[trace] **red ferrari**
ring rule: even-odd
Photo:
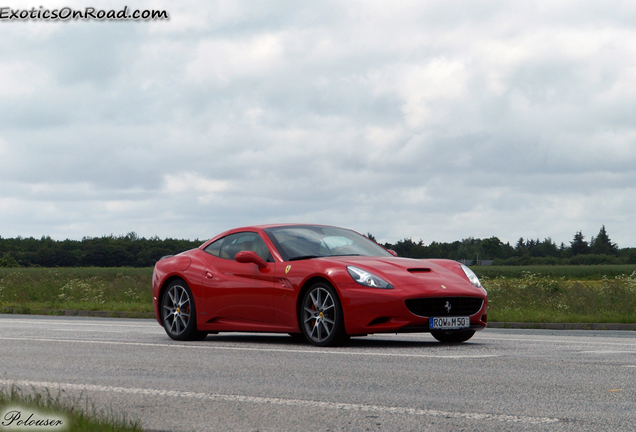
[[[318,346],[334,346],[350,337],[378,333],[429,332],[441,342],[464,342],[487,325],[487,294],[476,275],[467,267],[453,260],[400,258],[367,238],[351,230],[331,226],[282,224],[255,226],[233,229],[217,236],[197,248],[172,256],[165,257],[156,263],[153,274],[153,301],[156,318],[171,338],[178,340],[202,340],[208,333],[229,332],[278,332],[304,336],[311,344]]]

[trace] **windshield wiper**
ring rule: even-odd
[[[326,257],[333,257],[354,256],[361,256],[361,254],[340,254],[338,255],[306,255],[294,257],[289,259],[288,261],[293,261],[300,260],[317,258]]]
[[[321,257],[325,257],[324,256],[318,255],[302,255],[304,256],[299,256],[291,258],[288,260],[291,261],[300,260],[317,258]]]

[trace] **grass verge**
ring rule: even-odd
[[[139,421],[128,419],[125,414],[120,414],[98,410],[83,394],[76,398],[59,391],[56,395],[52,395],[48,389],[44,389],[44,392],[38,392],[33,388],[29,393],[14,385],[8,388],[0,388],[0,414],[4,422],[2,429],[7,430],[48,430],[72,432],[139,432],[143,430]],[[41,422],[36,425],[37,421]]]
[[[102,311],[119,312],[126,316],[139,316],[153,311],[151,299],[151,286],[152,268],[57,268],[53,269],[41,268],[0,268],[0,311],[4,313],[30,313],[61,314],[64,310],[83,311]]]
[[[503,276],[492,278],[482,277],[482,283],[489,296],[489,306],[488,317],[490,321],[501,322],[566,323],[636,323],[636,271],[629,275],[622,275],[611,277],[605,277],[597,281],[583,281],[569,280],[564,277],[555,278],[529,272],[525,272],[519,278],[510,278]]]
[[[470,268],[476,273],[479,278],[498,278],[502,277],[511,278],[523,278],[524,275],[529,273],[557,279],[585,281],[598,281],[604,278],[613,278],[617,276],[629,275],[636,271],[636,265],[534,265],[530,266],[474,266]]]

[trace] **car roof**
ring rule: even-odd
[[[199,246],[200,250],[208,246],[211,242],[228,235],[245,231],[260,231],[265,230],[269,228],[288,227],[331,227],[352,230],[348,228],[338,227],[331,225],[316,224],[300,223],[277,223],[272,224],[266,224],[252,225],[240,227],[232,228],[220,233],[209,239]]]
[[[255,229],[264,230],[269,228],[297,226],[311,226],[330,227],[331,225],[316,224],[302,223],[278,223],[276,224],[264,224],[247,226],[235,228],[232,228],[231,231],[243,230],[250,229]],[[342,229],[347,229],[346,227]]]

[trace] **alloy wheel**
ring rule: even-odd
[[[188,292],[182,285],[176,284],[169,287],[164,297],[162,308],[163,312],[163,319],[166,330],[171,336],[178,336],[185,332],[191,319],[191,300]]]
[[[303,303],[302,318],[302,324],[305,333],[312,343],[321,344],[326,343],[332,336],[337,329],[338,309],[333,295],[324,286],[317,286],[310,290],[306,295]]]

